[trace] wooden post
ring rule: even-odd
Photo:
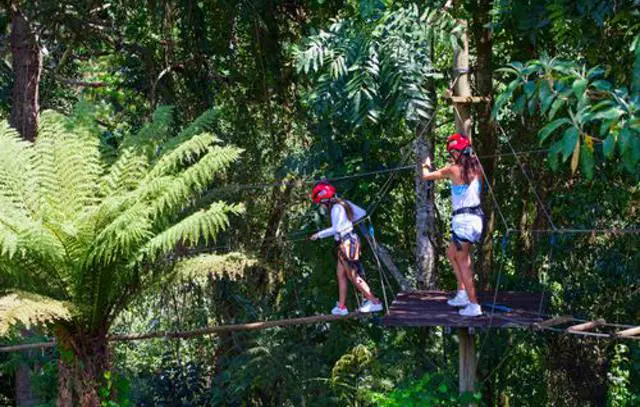
[[[471,137],[471,132],[472,124],[470,112],[470,104],[466,102],[472,97],[468,74],[469,70],[469,52],[468,37],[466,31],[467,22],[461,19],[458,23],[466,28],[461,35],[461,47],[454,50],[454,72],[455,84],[453,89],[454,93],[452,99],[454,110],[456,130],[459,132]],[[475,390],[477,359],[474,342],[468,328],[459,328],[459,389],[460,394]]]
[[[469,328],[459,328],[459,388],[460,394],[467,392],[473,392],[475,389],[476,376],[477,360],[473,338],[469,331]],[[469,404],[469,406],[475,406],[475,404]]]
[[[461,47],[454,50],[454,76],[455,84],[453,88],[453,95],[452,99],[454,107],[455,123],[457,131],[471,137],[472,123],[468,101],[473,101],[469,79],[469,52],[468,37],[466,31],[467,22],[459,19],[458,23],[466,29],[461,34]]]

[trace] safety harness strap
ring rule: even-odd
[[[462,214],[470,214],[479,216],[483,217],[484,213],[480,205],[476,205],[478,206],[468,207],[463,207],[458,209],[454,211],[453,212],[452,216],[454,216]]]

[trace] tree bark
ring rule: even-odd
[[[18,8],[17,1],[11,6],[11,31],[10,40],[12,56],[12,65],[14,73],[14,82],[12,92],[12,110],[10,120],[11,125],[27,140],[34,141],[37,134],[39,117],[39,85],[42,69],[42,57],[36,36],[26,17]]]
[[[92,407],[100,407],[100,390],[105,384],[104,374],[110,369],[110,361],[106,333],[82,334],[68,335],[64,333],[57,335],[60,348],[63,350],[58,365],[58,392],[57,407],[71,407],[75,406]]]
[[[436,289],[436,248],[435,241],[436,225],[433,182],[422,180],[422,165],[428,156],[433,160],[432,124],[434,120],[429,123],[421,122],[417,129],[418,136],[413,146],[416,159],[416,177],[415,181],[416,195],[416,274],[415,279],[419,288]]]
[[[477,0],[473,8],[472,21],[472,32],[477,54],[475,77],[478,96],[485,96],[491,99],[493,95],[492,68],[492,48],[493,44],[492,31],[488,25],[491,21],[490,12],[492,8],[493,0]],[[477,133],[475,142],[478,155],[488,157],[483,159],[482,163],[487,180],[494,191],[495,189],[494,173],[496,162],[495,155],[497,151],[497,139],[491,121],[492,102],[477,104]],[[492,238],[495,222],[495,212],[493,199],[485,199],[482,206],[486,216],[485,230],[481,249],[480,258],[476,265],[476,269],[480,279],[481,290],[487,289],[490,278],[490,274],[493,264],[493,242]],[[489,198],[485,193],[485,198]]]
[[[274,188],[272,194],[272,206],[268,220],[265,233],[260,250],[260,257],[267,261],[277,260],[279,253],[276,252],[277,246],[275,240],[276,237],[290,201],[293,188],[293,183],[288,183],[284,188],[284,190],[278,187]]]

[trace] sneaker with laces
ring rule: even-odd
[[[463,290],[459,290],[461,291],[458,291],[455,297],[447,301],[447,304],[454,307],[466,307],[470,302],[467,295],[467,292]]]
[[[341,308],[337,302],[336,305],[331,311],[331,314],[337,316],[345,316],[349,314],[349,312],[346,306]]]
[[[471,317],[474,317],[482,315],[482,310],[480,304],[470,303],[468,305],[458,311],[461,316]]]
[[[376,303],[373,303],[375,302],[369,300],[365,300],[362,305],[358,310],[359,312],[364,313],[368,313],[382,311],[383,307],[381,303],[380,302]]]

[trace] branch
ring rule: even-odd
[[[178,69],[183,69],[186,64],[193,61],[193,58],[188,60],[181,62],[173,64],[167,67],[160,72],[154,82],[152,83],[149,95],[149,98],[152,104],[155,105],[155,99],[157,86],[161,79],[169,73]]]
[[[54,79],[60,82],[73,86],[79,87],[96,88],[100,88],[109,86],[111,84],[104,82],[92,82],[70,79],[66,78],[56,74],[53,74]]]

